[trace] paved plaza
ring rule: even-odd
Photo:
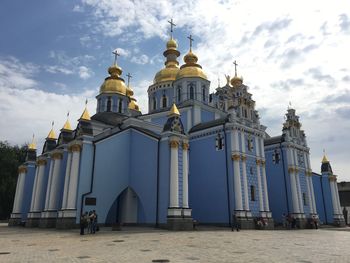
[[[31,229],[20,227],[9,228],[4,224],[0,224],[0,262],[137,262],[270,262],[350,262],[350,231],[346,229],[294,230],[279,230],[269,231],[249,230],[237,232],[232,232],[227,228],[213,228],[201,229],[191,232],[176,232],[147,228],[125,228],[121,231],[112,231],[108,228],[103,228],[97,234],[80,236],[77,230],[61,231],[55,230]]]

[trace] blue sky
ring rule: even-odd
[[[167,22],[172,17],[177,25],[174,35],[178,42],[181,55],[179,62],[188,49],[187,35],[192,34],[194,38],[194,51],[199,57],[199,62],[211,80],[211,91],[215,90],[219,80],[224,84],[224,74],[233,74],[233,61],[238,60],[238,71],[249,87],[261,116],[261,122],[268,127],[268,133],[273,136],[280,134],[287,107],[290,101],[299,115],[309,142],[313,170],[318,173],[324,147],[340,180],[350,180],[348,164],[350,142],[348,132],[350,128],[350,61],[347,57],[350,44],[350,10],[346,1],[279,1],[275,0],[257,1],[252,0],[238,1],[223,0],[159,1],[120,0],[32,1],[6,0],[0,2],[0,115],[0,140],[7,140],[15,145],[30,141],[33,132],[40,147],[50,128],[51,121],[55,121],[56,134],[65,122],[67,112],[70,111],[70,119],[73,126],[84,108],[84,99],[89,98],[88,108],[92,115],[95,111],[95,97],[102,82],[107,75],[107,69],[113,62],[112,51],[117,48],[121,54],[117,62],[123,69],[123,77],[129,72],[133,75],[131,83],[143,113],[147,112],[147,89],[157,71],[163,67],[165,42],[169,37],[169,26]]]

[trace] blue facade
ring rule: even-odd
[[[33,188],[35,177],[35,172],[36,170],[35,163],[29,163],[26,165],[27,171],[24,175],[25,179],[24,184],[24,193],[22,201],[21,209],[20,209],[22,217],[22,220],[26,220],[27,216],[27,214],[30,210],[32,193],[33,192]]]
[[[319,214],[320,221],[326,224],[332,224],[333,222],[333,207],[332,203],[330,186],[328,177],[313,173],[312,179],[314,187],[316,205],[318,214]]]

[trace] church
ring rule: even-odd
[[[238,223],[242,229],[256,229],[257,221],[263,219],[266,230],[282,223],[284,213],[296,218],[298,228],[310,227],[311,220],[316,219],[323,223],[344,226],[344,219],[341,212],[336,178],[326,157],[322,161],[321,174],[312,173],[306,137],[294,108],[288,108],[281,135],[271,136],[265,132],[267,127],[261,124],[252,95],[237,73],[236,62],[234,77],[226,76],[226,84],[210,93],[210,82],[192,47],[191,35],[189,50],[180,66],[178,46],[171,33],[164,52],[165,65],[155,76],[148,88],[148,114],[141,113],[129,80],[126,84],[122,76],[122,69],[117,63],[117,55],[113,65],[108,68],[108,75],[104,80],[96,97],[97,103],[96,113],[91,117],[86,107],[77,123],[72,127],[68,119],[57,136],[52,127],[45,141],[41,154],[37,154],[35,141],[29,144],[26,162],[18,168],[18,179],[14,203],[9,225],[19,225],[25,223],[25,227],[60,228],[75,228],[79,223],[81,214],[96,209],[99,225],[124,224],[154,226],[171,230],[192,230],[194,219],[200,224],[229,226]]]

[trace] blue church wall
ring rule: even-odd
[[[211,121],[215,119],[215,115],[214,112],[212,112],[205,110],[202,109],[201,112],[201,122],[207,122]]]
[[[181,115],[180,116],[185,132],[186,131],[188,130],[187,115],[188,110],[180,110]]]
[[[189,177],[189,200],[193,218],[203,223],[228,223],[231,212],[228,211],[228,201],[225,152],[225,148],[221,150],[216,150],[215,143],[216,135],[194,140],[190,142],[190,157],[189,168],[190,172]],[[232,179],[229,183],[229,187],[231,192],[231,197],[233,196]],[[232,167],[232,162],[230,157],[228,164]],[[232,175],[232,168],[231,168],[228,174]],[[231,208],[233,203],[231,199]]]
[[[136,193],[139,199],[139,203],[138,207],[139,211],[138,216],[138,223],[156,223],[157,191],[157,164],[158,140],[143,134],[135,130],[130,130],[130,152],[129,185]],[[143,151],[139,149],[147,149],[147,154]]]
[[[167,116],[165,116],[161,117],[151,118],[151,122],[157,124],[161,126],[164,126],[168,118]]]
[[[89,192],[90,190],[92,173],[93,161],[93,146],[91,142],[85,142],[84,140],[80,157],[79,173],[78,184],[77,199],[76,197],[77,203],[77,214],[76,223],[80,223],[79,222],[82,200],[82,195]],[[88,207],[84,207],[83,205],[83,209],[82,212],[90,211]]]
[[[174,91],[171,85],[169,84],[169,87],[167,86],[167,89],[156,90],[156,91],[152,93],[149,97],[150,105],[150,111],[152,111],[154,110],[153,105],[153,99],[155,96],[156,100],[156,110],[163,109],[162,100],[164,94],[167,98],[167,107],[169,107],[172,105],[174,96]],[[162,84],[164,85],[168,85],[168,84]]]
[[[314,190],[314,194],[316,205],[317,212],[319,216],[321,222],[326,223],[324,224],[329,224],[333,223],[333,208],[332,203],[330,186],[329,182],[328,177],[320,176],[322,175],[313,174],[312,179]]]
[[[27,165],[26,163],[27,170],[26,174],[23,176],[25,176],[24,185],[24,193],[21,205],[21,212],[22,220],[25,220],[27,217],[27,213],[29,212],[31,203],[32,195],[36,169],[35,163],[28,163]]]
[[[151,137],[145,135],[135,130],[129,129],[96,143],[94,178],[92,193],[88,194],[87,197],[92,197],[96,198],[96,206],[85,206],[86,211],[95,209],[99,216],[99,223],[105,223],[109,224],[117,222],[118,198],[125,189],[129,187],[136,193],[138,200],[138,223],[155,223],[156,217],[157,183],[157,140]],[[148,154],[144,154],[140,149],[147,149]],[[87,179],[88,183],[90,188],[90,179]]]
[[[275,222],[282,223],[282,215],[283,213],[287,214],[292,212],[291,194],[290,185],[290,178],[288,172],[288,166],[285,149],[283,147],[283,155],[280,147],[271,149],[265,150],[266,168],[266,172],[268,191],[270,209]],[[273,162],[273,155],[276,148],[277,148],[280,154],[280,160],[277,164]]]
[[[158,219],[159,223],[164,224],[167,222],[167,210],[169,205],[169,201],[170,179],[169,177],[170,173],[170,152],[169,141],[167,140],[162,140],[160,141],[159,158],[159,183],[158,214]]]
[[[257,170],[256,160],[254,157],[248,156],[247,155],[246,164],[247,183],[248,189],[248,193],[249,207],[253,216],[255,217],[259,216],[259,209],[260,211],[259,204],[259,199],[258,186],[257,175],[256,168]],[[250,188],[252,186],[254,186],[256,190],[255,193],[255,201],[252,200],[252,198]]]

